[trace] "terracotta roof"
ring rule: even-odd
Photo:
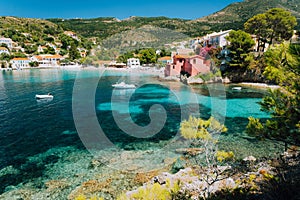
[[[169,56],[164,56],[166,57],[162,57],[157,60],[162,60],[160,61],[165,60],[169,60],[173,59]]]
[[[204,59],[204,57],[200,55],[191,55],[193,56],[188,57],[192,59],[193,58],[199,58]]]
[[[175,58],[179,58],[177,59],[184,58],[189,58],[189,56],[185,55],[175,55]]]
[[[37,58],[35,59],[42,60],[42,57],[38,55],[33,57]]]
[[[0,50],[8,50],[8,49],[4,47],[0,47]]]
[[[47,55],[42,57],[47,58],[55,58],[59,59],[63,57],[62,56],[57,54],[55,55]]]
[[[42,55],[36,56],[39,60],[41,58],[42,59],[46,58],[47,59],[48,58],[53,59],[57,58],[55,59],[59,59],[63,57],[62,56],[58,54],[54,55],[50,55],[46,54],[47,55]]]
[[[27,58],[13,58],[12,60],[18,61],[19,60],[30,60]]]

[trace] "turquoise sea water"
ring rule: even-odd
[[[160,161],[168,157],[175,158],[181,156],[166,147],[178,142],[174,138],[179,138],[178,130],[180,122],[190,115],[199,116],[207,119],[212,115],[223,122],[228,128],[228,132],[220,137],[219,147],[225,150],[233,150],[238,157],[252,155],[259,156],[272,156],[280,147],[266,141],[257,141],[250,139],[243,134],[249,116],[264,119],[269,118],[268,114],[261,111],[258,103],[267,91],[245,88],[241,91],[232,91],[231,86],[215,85],[190,87],[176,82],[162,82],[155,76],[117,71],[86,70],[63,70],[59,69],[43,70],[36,69],[19,71],[1,71],[0,76],[0,177],[0,194],[9,192],[29,185],[37,191],[41,191],[45,187],[43,183],[47,180],[58,179],[70,179],[75,184],[81,184],[77,174],[85,174],[86,178],[92,176],[89,171],[87,160],[92,159],[95,154],[111,159],[115,156],[115,162],[119,161],[117,169],[131,167],[130,158],[138,160],[137,168],[148,168],[147,170],[158,167],[162,167],[165,163]],[[113,90],[111,85],[121,81],[125,81],[139,86],[136,90]],[[34,94],[45,94],[50,92],[54,95],[53,101],[37,101]],[[94,135],[97,126],[101,127],[103,136]],[[116,148],[118,152],[113,151],[109,152],[104,150]],[[68,188],[64,195],[68,194],[73,188]],[[142,153],[147,151],[147,157]],[[112,160],[110,166],[114,168]],[[65,199],[65,195],[60,198]]]

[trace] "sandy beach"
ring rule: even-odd
[[[264,83],[255,83],[247,82],[244,82],[240,83],[240,85],[245,86],[260,88],[267,88],[274,89],[278,89],[281,87],[278,85],[272,85]]]

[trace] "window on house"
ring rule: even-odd
[[[193,59],[193,64],[196,64],[196,59]]]

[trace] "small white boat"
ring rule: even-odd
[[[133,89],[137,87],[133,84],[127,84],[124,82],[120,82],[122,83],[117,83],[112,85],[114,88],[119,89]]]
[[[38,99],[53,99],[53,95],[49,94],[45,95],[37,95],[39,94],[35,95],[35,98]]]
[[[233,87],[232,90],[241,90],[243,88],[241,87]]]

